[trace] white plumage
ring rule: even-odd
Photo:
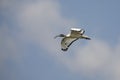
[[[62,41],[61,42],[61,50],[66,51],[67,51],[70,45],[75,41],[79,39],[85,39],[89,40],[91,39],[87,36],[82,34],[86,33],[85,32],[85,30],[83,29],[75,28],[71,28],[71,33],[70,33],[67,35],[62,34],[55,36],[55,38],[58,37],[63,37]]]

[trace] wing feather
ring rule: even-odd
[[[71,29],[71,36],[82,35],[86,32],[85,31],[84,29],[72,28]]]
[[[71,30],[71,36],[73,36],[80,35],[80,31]]]
[[[67,51],[69,47],[72,43],[78,39],[79,38],[70,38],[66,37],[62,39],[61,44],[61,50],[66,51]]]

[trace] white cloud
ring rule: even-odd
[[[71,71],[76,72],[88,77],[92,77],[93,78],[97,76],[94,76],[98,74],[105,78],[105,80],[107,79],[112,80],[119,80],[120,78],[119,76],[120,72],[120,61],[119,57],[120,57],[119,53],[120,53],[118,50],[119,50],[119,47],[113,47],[108,44],[106,44],[108,43],[103,41],[97,40],[93,40],[89,42],[86,46],[76,49],[77,50],[75,54],[74,59],[73,57],[71,61],[71,58],[66,58],[66,60],[64,60],[64,63]],[[116,45],[119,46],[120,44]]]
[[[21,27],[22,32],[21,32],[20,36],[23,37],[25,37],[21,39],[30,38],[30,40],[33,40],[38,43],[44,46],[49,49],[54,51],[56,49],[52,46],[55,46],[55,40],[53,40],[53,37],[60,33],[60,29],[62,28],[66,29],[71,26],[68,25],[73,25],[75,24],[74,21],[68,20],[62,17],[60,13],[60,11],[59,4],[57,2],[51,1],[41,1],[36,3],[32,3],[22,6],[21,8],[20,6],[20,11],[18,11],[18,21]],[[66,24],[68,24],[67,26],[69,27],[65,27]]]
[[[16,34],[15,38],[8,33],[12,33],[10,31],[9,25],[6,25],[1,28],[0,29],[0,38],[3,39],[1,42],[2,45],[4,45],[4,47],[0,45],[1,50],[0,51],[1,54],[0,55],[4,55],[0,59],[1,64],[3,60],[7,58],[9,52],[12,56],[17,59],[15,55],[20,55],[19,49],[20,47],[18,44],[20,40],[22,44],[25,42],[30,41],[41,46],[53,55],[60,51],[59,43],[55,40],[53,38],[56,34],[63,33],[65,33],[70,27],[71,26],[76,25],[75,21],[73,20],[69,20],[65,18],[61,15],[60,6],[58,3],[51,0],[45,0],[47,1],[43,1],[31,2],[23,4],[15,5],[12,7],[18,7],[14,10],[11,11],[15,11],[15,19],[13,19],[17,24],[19,26],[20,32]],[[119,80],[120,78],[120,58],[119,60],[120,54],[120,44],[119,44],[114,47],[110,45],[106,42],[101,40],[94,40],[94,39],[90,41],[84,46],[76,49],[73,57],[71,58],[70,56],[66,55],[61,55],[61,54],[56,56],[61,63],[62,63],[70,70],[74,72],[79,74],[79,73],[87,77],[93,76],[91,77],[94,78],[94,75],[98,74],[106,78],[103,80],[109,79],[109,75],[111,80]],[[9,5],[8,4],[7,0],[5,0],[7,5]],[[12,4],[16,4],[16,2],[14,3],[10,3]],[[10,6],[10,11],[12,9]],[[9,14],[6,15],[10,16]],[[64,31],[61,30],[65,29],[64,30]],[[4,5],[5,7],[5,2]],[[8,8],[9,10],[9,7],[7,7]]]

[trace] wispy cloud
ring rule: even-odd
[[[60,51],[58,42],[52,38],[57,34],[61,33],[65,33],[70,27],[74,25],[74,26],[77,25],[74,20],[70,20],[65,18],[61,15],[60,6],[60,4],[51,0],[41,1],[30,2],[28,1],[30,3],[24,2],[26,3],[18,2],[13,0],[13,1],[9,3],[9,1],[5,0],[4,4],[2,4],[1,9],[5,9],[6,10],[1,10],[5,12],[4,16],[7,16],[3,23],[0,24],[0,39],[1,37],[0,46],[0,56],[1,56],[0,60],[1,66],[5,59],[6,59],[10,56],[16,59],[20,59],[22,48],[21,50],[22,45],[23,45],[28,41],[32,42],[41,46],[46,50],[53,55],[57,55],[55,53]],[[72,58],[66,55],[64,55],[64,57],[60,55],[58,56],[57,54],[58,61],[62,61],[60,62],[65,65],[71,71],[80,74],[87,77],[91,77],[92,80],[95,76],[95,75],[99,75],[103,78],[105,78],[103,80],[109,79],[110,80],[119,80],[120,78],[120,58],[119,60],[120,54],[119,56],[120,50],[120,44],[113,46],[110,45],[105,41],[94,39],[90,41],[85,45],[75,49],[74,55]],[[14,18],[11,21],[12,25],[6,20],[10,21],[9,15],[10,16],[12,15],[10,14],[6,14],[10,12],[15,14],[11,16]],[[13,33],[14,30],[18,30],[14,32]],[[62,30],[64,29],[65,31]]]
[[[65,24],[73,25],[75,23],[70,20],[65,19],[61,16],[60,12],[59,5],[57,2],[49,1],[41,1],[37,3],[32,3],[25,5],[21,7],[18,15],[18,20],[19,24],[21,27],[22,33],[21,31],[21,36],[25,38],[30,38],[30,41],[32,36],[32,40],[36,40],[34,41],[44,46],[49,49],[49,48],[53,48],[55,51],[54,47],[50,47],[54,45],[55,47],[54,43],[53,38],[55,35],[55,34],[60,32],[59,29],[64,28],[68,28],[64,26],[66,25]]]

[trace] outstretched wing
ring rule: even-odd
[[[86,32],[85,31],[84,29],[72,28],[71,29],[71,35],[74,36],[78,35],[82,35]]]
[[[79,38],[72,38],[66,37],[62,39],[61,44],[61,50],[66,51],[67,51],[69,47],[72,43],[78,39]]]

